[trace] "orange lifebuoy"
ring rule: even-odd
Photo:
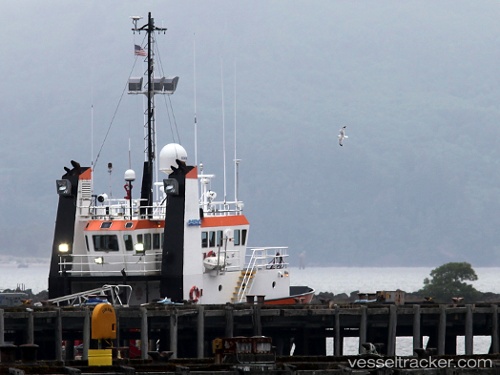
[[[199,288],[195,286],[193,286],[190,290],[189,295],[189,299],[190,301],[195,303],[198,302],[199,299],[201,294]]]

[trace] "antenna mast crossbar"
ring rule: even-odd
[[[132,17],[134,25],[133,31],[136,32],[146,31],[147,35],[147,60],[148,64],[147,73],[148,77],[147,90],[147,99],[148,103],[147,114],[147,157],[144,165],[144,169],[141,193],[141,206],[151,207],[153,202],[153,161],[155,158],[153,141],[154,143],[154,89],[153,85],[154,73],[154,63],[153,59],[154,55],[153,48],[153,35],[155,31],[166,33],[167,28],[159,28],[154,25],[154,20],[151,16],[151,11],[148,14],[148,23],[139,28],[137,26],[138,17]]]

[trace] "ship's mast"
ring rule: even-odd
[[[149,11],[148,16],[148,23],[137,29],[136,22],[132,30],[137,32],[144,31],[147,33],[147,106],[147,124],[146,147],[146,156],[144,164],[141,192],[141,215],[150,214],[150,209],[144,208],[153,206],[153,162],[155,158],[154,132],[155,128],[154,105],[154,62],[153,39],[153,33],[156,31],[161,32],[165,32],[167,28],[159,28],[154,25],[154,21]]]

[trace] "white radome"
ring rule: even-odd
[[[131,169],[129,169],[125,171],[124,176],[125,181],[134,181],[136,178],[135,171]]]
[[[187,163],[187,153],[185,149],[180,145],[176,143],[171,143],[166,145],[161,149],[159,157],[159,170],[169,175],[172,171],[172,166],[177,167],[176,160],[180,160]]]

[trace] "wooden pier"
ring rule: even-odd
[[[253,336],[270,336],[278,356],[289,356],[293,344],[295,356],[326,357],[326,338],[333,340],[334,356],[343,357],[343,343],[345,337],[358,337],[360,345],[368,342],[376,344],[381,355],[396,356],[396,337],[409,336],[413,338],[413,349],[421,351],[427,349],[437,356],[456,355],[457,336],[465,336],[465,355],[473,355],[474,336],[489,336],[491,340],[490,355],[495,356],[499,353],[498,304],[458,305],[417,304],[413,305],[374,304],[360,305],[312,305],[270,306],[259,304],[221,305],[159,305],[143,307],[116,307],[117,323],[117,340],[109,344],[125,358],[131,342],[136,342],[140,351],[140,360],[148,360],[150,351],[169,351],[172,359],[183,358],[199,359],[213,357],[212,348],[213,340],[220,337]],[[8,357],[13,347],[17,348],[18,356],[32,359],[64,362],[75,358],[75,343],[83,342],[82,360],[87,360],[88,349],[96,346],[90,338],[91,308],[77,307],[59,308],[58,307],[25,307],[0,310],[0,341],[1,363]],[[423,348],[423,336],[428,336],[427,348]]]

